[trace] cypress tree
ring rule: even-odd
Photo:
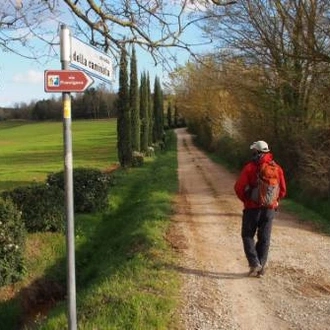
[[[153,135],[154,141],[158,141],[162,139],[163,129],[163,110],[162,93],[159,80],[157,76],[155,79],[154,85],[153,108],[154,120],[154,124]]]
[[[135,48],[133,46],[130,67],[130,98],[131,120],[131,134],[132,150],[136,151],[140,151],[140,122],[139,99],[139,92],[137,72],[137,64]]]
[[[128,82],[127,63],[127,56],[126,51],[127,50],[123,49],[121,54],[120,63],[119,85],[118,100],[118,107],[117,130],[117,137],[118,157],[121,167],[127,167],[131,166],[132,162],[131,134],[131,120],[130,115],[129,92]]]
[[[167,114],[167,123],[169,128],[172,128],[172,106],[171,102],[168,103]]]
[[[165,120],[164,117],[164,93],[161,87],[161,85],[159,85],[160,87],[160,111],[161,121],[161,125],[160,138],[162,138],[164,133]]]
[[[179,119],[178,108],[176,104],[174,107],[174,127],[178,127],[179,125]]]
[[[147,104],[148,110],[148,133],[149,131],[148,140],[148,145],[152,145],[153,141],[153,127],[154,123],[153,108],[152,103],[153,105],[152,99],[150,83],[150,77],[148,72],[147,79],[147,98],[148,106]]]
[[[148,125],[149,120],[148,111],[147,90],[147,80],[146,73],[141,74],[140,93],[140,107],[141,129],[141,150],[142,152],[146,152],[148,147],[148,138],[149,134]]]

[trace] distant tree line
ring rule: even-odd
[[[101,85],[100,87],[87,89],[84,93],[76,94],[72,94],[72,119],[102,119],[116,117],[117,113],[116,106],[116,101],[118,97],[117,93],[114,92],[107,89],[105,85]],[[56,120],[62,120],[63,116],[63,108],[62,99],[60,96],[55,98],[32,101],[28,104],[24,103],[17,104],[11,108],[0,108],[0,120],[9,120],[13,119],[20,120],[33,120],[37,121]]]
[[[162,128],[170,128],[182,126],[185,123],[178,113],[178,108],[174,106],[173,96],[169,95],[163,95],[158,77],[156,78],[154,89],[156,91],[155,96],[151,95],[150,88],[149,74],[145,72],[142,73],[140,87],[137,75],[137,66],[134,59],[131,64],[130,82],[129,95],[128,95],[131,111],[132,131],[131,133],[134,137],[132,146],[133,150],[141,150],[141,137],[145,144],[142,149],[146,149],[146,147],[150,141],[159,139]],[[117,117],[118,111],[118,92],[110,91],[102,84],[100,87],[87,89],[84,93],[72,94],[72,119],[100,119],[113,118]],[[34,100],[29,103],[16,103],[13,107],[7,108],[0,108],[0,121],[5,120],[22,120],[45,121],[59,121],[63,119],[63,106],[61,96],[48,99]],[[152,111],[156,111],[157,117],[156,127],[153,129],[154,121]],[[146,124],[149,120],[148,136],[144,136],[147,129]],[[151,107],[155,101],[155,108]],[[164,106],[167,110],[164,113]]]

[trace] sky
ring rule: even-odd
[[[10,107],[15,105],[13,104],[28,103],[34,99],[38,100],[52,96],[44,92],[43,70],[47,67],[43,67],[36,62],[21,57],[12,53],[5,53],[0,50],[0,107]],[[55,63],[50,64],[51,69],[59,69],[59,64]]]
[[[18,104],[25,103],[29,104],[30,102],[55,97],[60,97],[62,93],[49,93],[44,91],[44,70],[61,70],[60,58],[54,58],[46,62],[41,64],[34,60],[28,59],[11,52],[4,52],[0,47],[0,107],[12,107]],[[152,84],[156,75],[162,80],[167,74],[166,70],[160,65],[155,66],[152,57],[145,52],[140,52],[137,47],[137,62],[139,74],[144,71],[149,72]],[[115,80],[109,85],[109,89],[116,92],[118,88],[118,70],[115,70]],[[184,64],[189,58],[189,54],[182,51],[178,53],[179,64]],[[196,40],[196,31],[192,31],[187,37],[189,41]],[[91,87],[97,87],[98,84],[103,82],[94,78],[95,82]],[[79,38],[79,36],[74,35],[74,37]],[[22,52],[22,48],[18,51]]]

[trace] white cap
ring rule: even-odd
[[[257,142],[253,142],[253,143],[250,147],[250,149],[255,149],[261,152],[268,152],[270,151],[268,145],[265,141],[255,141]]]

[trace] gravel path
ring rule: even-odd
[[[178,311],[181,321],[177,329],[198,330],[279,330],[283,329],[298,330],[325,330],[330,328],[330,237],[318,233],[292,216],[279,211],[274,222],[269,261],[269,269],[262,279],[247,277],[248,266],[244,254],[240,234],[242,203],[235,197],[233,189],[235,176],[210,160],[192,144],[191,136],[183,129],[177,129],[180,191],[177,202],[177,210],[169,236],[170,241],[179,254],[179,262],[176,266],[183,279],[182,304]]]

